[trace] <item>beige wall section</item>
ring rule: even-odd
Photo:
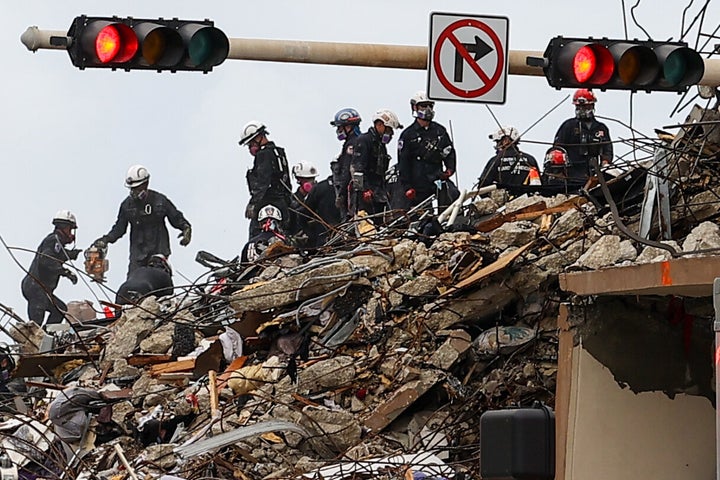
[[[677,394],[673,401],[661,392],[635,393],[618,385],[609,370],[580,346],[573,350],[572,373],[568,424],[565,480],[631,480],[642,479],[665,480],[690,479],[715,479],[715,410],[707,398]]]

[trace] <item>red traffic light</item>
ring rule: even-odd
[[[691,49],[683,42],[630,41],[626,40],[566,38],[558,37],[551,40],[544,54],[543,69],[549,84],[554,87],[614,89],[619,90],[674,91],[683,92],[689,85],[698,84],[704,73],[704,61],[697,52]]]
[[[68,50],[72,63],[79,68],[121,68],[126,70],[143,69],[160,71],[167,70],[174,72],[180,70],[208,72],[225,60],[229,52],[229,40],[222,31],[214,27],[210,20],[194,21],[156,19],[152,20],[143,19],[108,17],[91,17],[81,16],[75,18],[68,32],[72,40]]]
[[[138,51],[138,40],[132,29],[127,25],[117,22],[103,20],[94,22],[88,25],[84,36],[80,39],[78,43],[86,55],[94,57],[95,61],[102,64],[113,63],[122,63],[130,61]]]

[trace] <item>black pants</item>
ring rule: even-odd
[[[46,312],[50,313],[47,322],[49,324],[54,324],[61,323],[64,318],[64,312],[68,310],[66,304],[57,297],[51,292],[47,292],[37,283],[30,277],[25,277],[22,282],[21,287],[22,293],[24,297],[28,302],[27,312],[29,319],[42,326]]]

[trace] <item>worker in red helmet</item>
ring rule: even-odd
[[[592,171],[592,158],[597,159],[600,165],[607,165],[613,162],[613,147],[608,128],[605,124],[596,120],[594,113],[597,99],[594,93],[588,89],[578,89],[573,96],[573,103],[575,107],[575,117],[567,120],[559,127],[554,139],[553,146],[563,148],[567,153],[568,160],[567,171],[569,186],[580,188],[585,185],[588,178],[596,173]]]

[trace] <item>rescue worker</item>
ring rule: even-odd
[[[318,173],[317,168],[309,162],[301,162],[293,166],[292,171],[298,185],[292,196],[290,206],[290,219],[288,224],[287,235],[296,236],[301,232],[303,221],[301,212],[307,196],[315,184]]]
[[[371,215],[383,212],[388,206],[388,195],[385,175],[391,158],[387,152],[387,145],[391,140],[395,131],[403,128],[396,114],[388,109],[380,109],[373,115],[371,127],[364,133],[355,138],[349,146],[352,150],[350,169],[351,183],[350,214],[354,216],[362,210]]]
[[[333,181],[332,175],[324,180],[313,184],[312,188],[305,199],[305,204],[300,211],[300,218],[302,229],[307,235],[308,239],[307,243],[307,247],[312,248],[316,248],[325,244],[329,238],[331,227],[335,226],[341,223],[344,219],[341,209],[337,207],[334,201],[336,198],[336,191]]]
[[[448,192],[453,189],[442,188],[456,170],[456,153],[451,139],[445,127],[434,121],[435,114],[433,101],[429,100],[425,91],[418,91],[410,100],[412,115],[416,120],[400,135],[398,143],[398,153],[399,181],[406,202],[393,202],[393,207],[402,208],[411,208],[436,193],[441,209],[455,200]]]
[[[360,128],[361,118],[357,110],[350,108],[343,108],[336,113],[330,124],[336,128],[337,140],[344,142],[337,159],[331,163],[332,177],[332,181],[336,194],[336,199],[335,204],[340,209],[342,220],[347,219],[349,206],[348,201],[348,191],[350,180],[350,165],[353,153],[352,146],[352,141],[361,134]]]
[[[130,237],[128,277],[133,270],[146,264],[152,255],[159,253],[169,258],[171,252],[168,229],[165,222],[166,218],[172,226],[182,232],[178,235],[180,246],[186,246],[190,243],[192,231],[191,226],[184,216],[165,195],[149,188],[150,174],[146,167],[139,165],[133,165],[128,170],[125,180],[125,185],[130,191],[128,197],[121,203],[116,221],[108,233],[97,239],[92,245],[102,250],[124,236],[129,225],[130,229]]]
[[[538,163],[532,155],[523,152],[519,149],[520,135],[517,129],[512,126],[505,126],[490,134],[489,138],[494,141],[496,154],[487,163],[479,179],[479,187],[484,187],[495,183],[507,186],[532,184],[531,180],[537,179],[540,184]]]
[[[145,297],[149,295],[153,295],[157,297],[161,297],[173,294],[172,269],[166,257],[161,254],[156,254],[151,256],[146,265],[137,268],[131,272],[127,279],[120,287],[117,292],[115,303],[119,305],[129,304],[133,304]]]
[[[248,170],[246,177],[250,195],[250,200],[246,208],[245,217],[250,220],[249,235],[251,239],[262,231],[257,219],[260,207],[271,204],[282,212],[283,229],[287,230],[291,195],[291,186],[289,169],[285,151],[268,138],[269,131],[263,123],[253,119],[243,127],[241,138],[239,142],[241,146],[246,145],[254,159],[252,168]]]
[[[29,319],[42,326],[47,312],[49,313],[47,324],[54,324],[61,323],[67,308],[66,304],[53,294],[58,285],[60,277],[66,277],[75,285],[78,280],[76,274],[64,266],[65,261],[77,259],[81,249],[69,249],[64,246],[75,242],[75,232],[77,224],[75,215],[68,210],[59,210],[51,220],[55,227],[53,231],[43,239],[36,252],[27,274],[23,279],[21,285],[21,290],[24,297],[28,302],[27,310]]]
[[[546,152],[544,162],[542,180],[544,185],[566,186],[568,161],[567,153],[563,147],[550,147]]]
[[[582,187],[590,176],[594,175],[591,158],[596,157],[599,165],[607,165],[613,162],[613,148],[608,128],[605,124],[596,120],[594,115],[594,111],[597,98],[591,90],[585,89],[578,89],[573,96],[573,103],[575,107],[575,117],[568,119],[561,124],[554,138],[553,146],[563,147],[567,153],[569,163],[567,167],[568,182],[577,187]]]
[[[282,230],[282,213],[280,209],[273,205],[265,205],[259,210],[258,214],[257,221],[260,226],[260,232],[251,238],[244,247],[241,256],[241,262],[245,263],[250,262],[254,262],[262,256],[269,246],[278,241],[286,243],[286,238]]]

